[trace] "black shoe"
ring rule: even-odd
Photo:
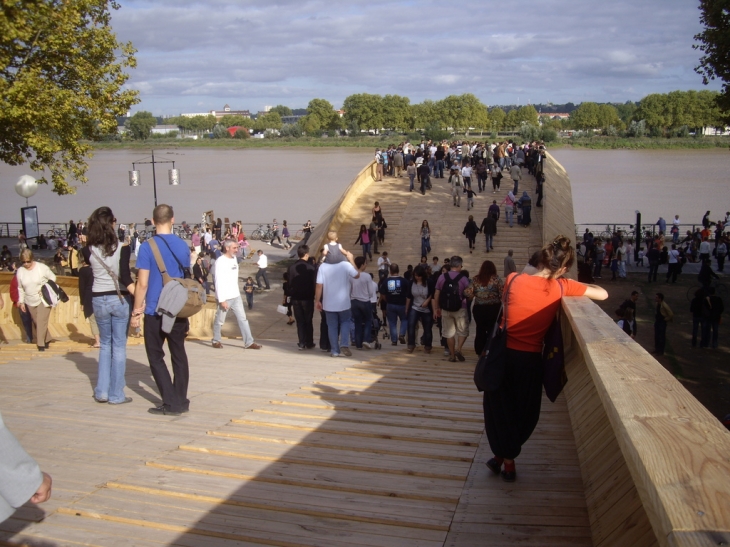
[[[305,348],[308,349],[312,349],[316,348],[316,344],[311,344],[313,345],[306,345]]]
[[[456,358],[461,362],[463,362],[465,361],[465,357],[463,355],[460,351],[456,351],[455,354]]]
[[[159,415],[181,416],[182,412],[175,412],[171,411],[167,405],[163,404],[157,407],[153,407],[148,409],[148,413]]]
[[[501,472],[502,464],[498,462],[495,458],[492,458],[486,462],[487,467],[496,475],[500,474]]]
[[[404,336],[399,336],[398,339],[399,342],[404,345],[406,344],[406,341]]]
[[[41,352],[45,351],[45,347],[43,346],[37,346],[37,350],[40,352]]]
[[[45,349],[49,349],[50,345],[50,344],[51,343],[47,342],[44,347]]]
[[[501,476],[504,482],[515,482],[516,478],[516,473],[515,471],[511,471],[509,472],[505,470],[501,471]]]

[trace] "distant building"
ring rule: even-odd
[[[540,113],[539,116],[542,117],[547,117],[553,120],[558,120],[567,119],[571,116],[570,115],[569,113],[555,113],[549,112],[551,113]]]
[[[168,134],[171,132],[178,132],[179,130],[178,125],[157,125],[151,129],[151,134]]]
[[[213,110],[208,113],[212,115],[219,119],[220,119],[226,116],[235,115],[240,115],[246,118],[251,118],[251,114],[249,110],[231,110],[230,105],[226,104],[223,109],[218,111]]]
[[[702,135],[707,136],[725,136],[730,135],[730,127],[726,127],[722,128],[708,127],[703,127],[702,131]]]
[[[296,124],[300,119],[304,117],[304,115],[293,115],[289,116],[282,116],[281,119],[283,124]]]
[[[190,118],[200,116],[206,116],[210,115],[210,112],[205,112],[201,113],[183,113],[179,115],[182,117],[188,117]]]

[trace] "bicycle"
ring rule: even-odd
[[[51,229],[49,229],[46,233],[47,238],[52,236],[58,239],[66,239],[67,235],[66,229],[62,228],[56,228],[55,224],[53,224]]]
[[[259,224],[259,225],[249,236],[250,239],[257,240],[270,240],[274,235],[270,225],[268,223],[265,231],[263,228],[263,224]]]
[[[727,286],[722,283],[718,280],[712,279],[709,286],[715,288],[715,295],[723,299],[723,301],[727,301],[728,294],[728,290]],[[686,296],[688,301],[690,302],[694,299],[695,294],[701,287],[701,285],[695,285],[688,288]]]

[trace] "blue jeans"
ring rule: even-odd
[[[356,348],[362,348],[363,341],[367,342],[371,342],[372,308],[371,303],[353,299],[351,299],[351,306],[352,318],[354,326],[354,340]]]
[[[125,401],[124,389],[126,385],[125,381],[127,336],[131,314],[131,300],[128,295],[122,300],[116,295],[94,296],[92,302],[97,323],[99,329],[100,343],[97,384],[94,391],[95,397],[100,400],[107,400],[112,403],[120,403]]]
[[[414,183],[415,175],[413,174],[409,174],[410,186],[410,191],[413,191],[414,187]]]
[[[416,344],[415,336],[417,323],[421,321],[424,330],[423,339],[424,347],[431,348],[433,339],[432,329],[433,325],[433,316],[432,312],[421,312],[411,307],[408,314],[407,328],[408,336],[408,348],[414,348]]]
[[[426,239],[427,238],[421,238],[421,256],[427,256],[428,254],[431,250],[430,242],[430,238]]]
[[[485,234],[486,248],[487,252],[488,251],[493,248],[493,235],[491,234]]]
[[[363,258],[368,258],[368,254],[371,260],[372,260],[372,258],[371,243],[367,243],[365,244],[361,244],[363,254]]]
[[[398,339],[397,320],[400,319],[400,336],[405,336],[407,332],[408,322],[405,309],[405,305],[396,305],[388,303],[386,310],[387,318],[390,332],[391,342],[396,343]]]
[[[328,336],[331,348],[332,355],[339,355],[342,347],[349,347],[350,326],[352,313],[350,309],[337,312],[325,311],[327,322]]]
[[[238,324],[244,343],[244,347],[249,347],[254,341],[246,315],[241,296],[224,301],[228,304],[228,310],[224,310],[219,303],[213,327],[213,342],[220,342],[221,338],[221,328],[224,323],[229,310],[233,312],[238,322]]]
[[[444,178],[444,161],[442,160],[437,160],[436,162],[436,166],[434,174],[434,176],[440,178]]]

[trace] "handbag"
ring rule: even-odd
[[[562,331],[560,318],[561,310],[560,306],[545,336],[542,356],[543,370],[543,384],[546,394],[552,403],[554,402],[567,382],[567,376],[565,372],[565,358]],[[563,294],[562,284],[559,283],[561,291],[561,301]]]
[[[278,305],[276,311],[281,314],[286,315],[288,311],[287,306],[281,305],[282,304]]]
[[[500,310],[488,341],[476,365],[473,378],[478,391],[493,392],[499,388],[503,379],[506,366],[507,319],[509,290],[514,280],[522,274],[516,274],[507,286],[504,293]]]
[[[48,280],[41,288],[41,297],[45,304],[50,307],[55,307],[59,301],[65,303],[70,299],[62,288],[52,280]]]

